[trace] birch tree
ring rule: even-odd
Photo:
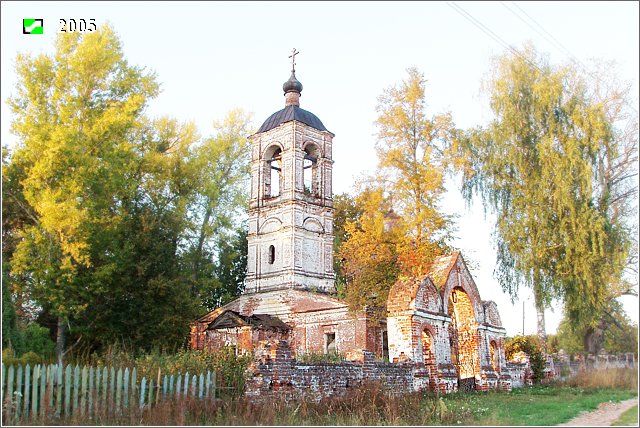
[[[538,321],[538,334],[544,342],[546,336],[544,311],[554,297],[570,302],[580,301],[580,305],[595,310],[601,306],[610,283],[620,276],[629,247],[620,224],[612,221],[607,204],[595,190],[599,175],[600,157],[610,149],[615,139],[612,124],[603,105],[589,96],[588,88],[577,76],[576,69],[566,66],[554,67],[529,44],[519,53],[509,53],[496,58],[492,72],[484,86],[495,118],[487,127],[469,131],[463,191],[469,201],[475,193],[481,195],[485,207],[496,212],[495,238],[498,266],[498,279],[504,289],[516,297],[521,285],[530,286],[534,295]]]

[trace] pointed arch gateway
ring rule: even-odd
[[[475,375],[479,372],[479,347],[477,329],[477,324],[471,299],[464,289],[460,287],[454,287],[449,295],[448,302],[448,311],[451,317],[451,322],[449,326],[450,346],[452,362],[461,381],[468,379],[475,379]]]

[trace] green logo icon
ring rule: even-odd
[[[43,34],[43,25],[44,19],[23,19],[23,34]]]

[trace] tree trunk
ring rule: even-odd
[[[537,317],[537,334],[539,338],[544,352],[546,352],[546,333],[545,318],[544,309],[545,311],[544,305],[539,297],[535,295],[535,302]]]
[[[193,269],[192,276],[195,280],[198,276],[201,263],[201,258],[203,250],[204,242],[206,238],[205,230],[210,220],[213,210],[209,207],[210,202],[208,200],[208,207],[205,213],[199,235],[197,247],[196,257]]]
[[[57,325],[56,348],[56,355],[59,365],[62,366],[63,364],[63,360],[65,352],[65,342],[66,336],[65,338],[66,327],[64,318],[58,317]]]
[[[605,324],[604,320],[599,320],[597,327],[590,327],[586,330],[585,335],[583,339],[584,349],[586,352],[591,354],[596,355],[604,348],[604,336]]]

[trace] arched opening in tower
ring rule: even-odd
[[[305,148],[303,162],[303,188],[305,193],[310,194],[318,194],[317,169],[317,163],[319,156],[319,149],[313,144],[308,144]]]
[[[467,293],[460,287],[455,287],[449,296],[448,303],[448,312],[452,319],[449,329],[452,361],[460,379],[465,379],[473,377],[479,371],[478,348],[477,326],[471,301]]]
[[[281,173],[282,169],[281,158],[281,149],[278,147],[273,147],[267,151],[266,156],[264,180],[265,194],[266,197],[276,197],[280,195],[281,189]]]

